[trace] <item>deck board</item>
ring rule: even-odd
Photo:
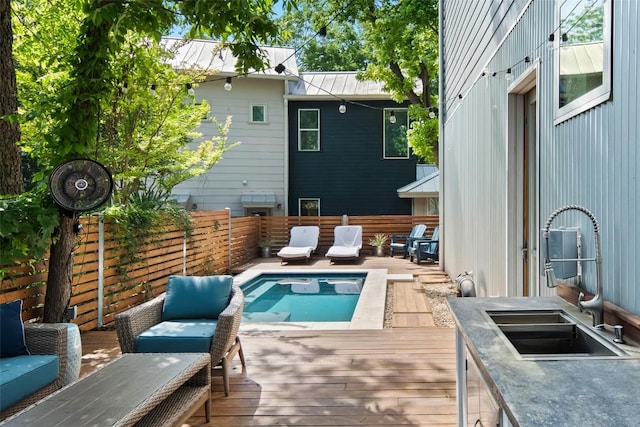
[[[402,273],[404,263],[409,273],[421,274],[415,282],[394,282],[394,301],[393,328],[375,330],[240,331],[247,365],[244,373],[238,359],[234,360],[230,379],[230,396],[224,397],[222,377],[215,375],[212,382],[212,421],[206,424],[201,408],[183,426],[271,426],[275,425],[298,426],[406,426],[451,427],[456,425],[455,368],[455,329],[434,327],[427,301],[415,301],[418,297],[425,298],[421,287],[430,280],[439,281],[447,279],[440,273],[429,274],[429,268],[418,269],[407,260],[387,258],[379,260],[396,273]],[[83,334],[83,375],[111,360],[120,353],[114,330],[88,332]]]

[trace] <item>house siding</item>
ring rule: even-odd
[[[537,230],[555,209],[568,204],[581,205],[593,212],[599,222],[603,261],[604,299],[634,313],[640,313],[640,291],[636,281],[640,274],[640,242],[638,174],[640,167],[638,108],[640,61],[638,54],[640,10],[636,0],[613,1],[613,54],[612,95],[611,100],[554,126],[554,52],[546,50],[545,41],[554,30],[554,2],[547,0],[488,2],[442,0],[441,5],[442,26],[441,113],[442,124],[441,175],[443,183],[443,255],[445,270],[454,277],[465,270],[473,270],[480,295],[515,294],[513,281],[519,280],[511,272],[520,254],[509,250],[508,222],[513,221],[513,200],[509,200],[509,138],[508,83],[502,75],[487,78],[481,77],[482,69],[503,70],[529,55],[536,65],[521,62],[512,70],[515,79],[537,66],[538,156]],[[578,226],[582,229],[584,256],[593,256],[594,241],[591,223],[584,215],[568,212],[555,219],[553,226]],[[593,262],[585,262],[583,286],[590,292],[595,292],[595,270]]]
[[[206,100],[211,107],[211,115],[221,122],[225,121],[227,116],[231,116],[232,122],[228,137],[228,143],[240,142],[241,143],[224,153],[222,159],[205,174],[182,183],[172,191],[177,194],[190,194],[192,203],[196,204],[198,210],[217,210],[229,207],[233,216],[241,216],[245,213],[240,201],[242,192],[271,192],[275,193],[277,203],[283,205],[285,196],[285,167],[284,144],[285,136],[283,91],[285,86],[282,80],[251,78],[234,78],[232,91],[223,90],[224,79],[218,78],[213,81],[202,83],[195,88],[197,101]],[[250,106],[259,104],[266,106],[267,123],[250,123]],[[210,120],[203,120],[198,130],[207,139],[218,134],[216,126]],[[284,215],[284,209],[273,207],[273,215]]]
[[[412,155],[409,159],[383,159],[383,108],[400,108],[396,103],[388,101],[361,101],[369,107],[348,103],[346,114],[339,114],[338,109],[340,102],[336,100],[328,101],[313,100],[305,101],[289,100],[289,215],[298,215],[298,198],[320,198],[320,215],[358,215],[411,214],[411,200],[398,198],[397,189],[414,180],[416,160]],[[320,109],[320,152],[298,152],[298,113],[299,109]]]

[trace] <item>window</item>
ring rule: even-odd
[[[580,0],[556,0],[556,15],[558,31],[554,35],[556,51],[555,58],[555,123],[557,124],[608,100],[611,92],[611,0],[598,0],[587,2]]]
[[[407,136],[408,124],[408,114],[407,109],[385,109],[383,113],[384,115],[384,159],[397,158],[405,159],[409,158],[409,148]]]
[[[299,216],[320,216],[320,199],[299,199],[298,202],[299,212]]]
[[[265,123],[267,122],[266,115],[266,106],[264,105],[251,105],[251,122],[254,123]]]
[[[320,151],[320,111],[317,109],[301,109],[297,112],[299,113],[298,122],[299,133],[298,138],[298,147],[299,151]]]

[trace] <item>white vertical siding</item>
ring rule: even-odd
[[[635,313],[640,313],[640,292],[637,280],[640,275],[640,191],[638,183],[640,169],[639,130],[640,112],[638,108],[640,61],[638,56],[640,9],[636,0],[619,0],[614,2],[613,31],[613,83],[611,100],[558,125],[553,126],[553,53],[545,48],[546,37],[554,30],[554,2],[550,0],[516,1],[480,1],[443,0],[442,52],[444,65],[442,74],[441,115],[443,121],[441,174],[443,183],[444,247],[445,270],[454,277],[464,270],[473,270],[480,294],[491,295],[505,294],[508,264],[519,261],[506,257],[507,185],[507,83],[503,76],[480,78],[481,69],[487,65],[490,71],[504,70],[526,56],[540,60],[538,71],[539,145],[539,217],[542,224],[552,211],[567,204],[579,204],[592,211],[600,221],[605,299]],[[590,222],[580,213],[567,212],[556,219],[553,225],[580,226],[583,231],[585,256],[593,256],[593,235]],[[585,285],[588,290],[595,291],[594,263],[584,263]],[[516,79],[526,68],[522,61],[512,70]],[[456,98],[459,92],[464,95],[462,100]],[[491,16],[491,20],[479,18]]]
[[[177,186],[173,193],[182,194],[191,194],[191,201],[197,204],[198,210],[217,210],[229,207],[233,216],[244,215],[240,199],[242,192],[275,192],[277,203],[283,204],[280,209],[274,208],[273,215],[283,215],[285,200],[285,162],[284,157],[285,143],[283,90],[285,84],[280,80],[249,78],[234,78],[232,90],[227,92],[223,88],[224,79],[200,84],[196,89],[196,100],[207,100],[211,108],[211,115],[223,123],[229,115],[233,118],[228,138],[229,143],[239,142],[241,143],[223,154],[223,158],[206,174],[192,179]],[[250,123],[250,105],[266,105],[267,124]],[[204,120],[198,130],[207,138],[217,134],[217,129],[211,121]]]

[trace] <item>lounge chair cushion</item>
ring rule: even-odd
[[[315,248],[311,247],[292,247],[288,246],[282,248],[277,254],[278,257],[283,258],[309,258]]]
[[[327,252],[326,256],[330,258],[357,258],[359,255],[359,248],[354,246],[350,247],[344,246],[332,246]]]
[[[221,275],[217,276],[171,276],[168,281],[166,294],[162,312],[162,321],[180,319],[217,319],[219,315],[229,304],[233,279],[231,275]]]
[[[139,335],[136,339],[136,352],[141,353],[160,353],[183,352],[197,352],[208,353],[210,350],[211,342],[215,332],[217,320],[205,320],[179,319],[181,320],[164,321],[148,329]]]
[[[25,343],[24,328],[21,316],[22,304],[22,300],[16,300],[8,303],[0,304],[0,358],[20,356],[29,354]]]
[[[41,389],[54,381],[58,378],[59,370],[59,358],[55,355],[22,355],[20,356],[4,358],[0,359],[0,410],[4,410]]]
[[[359,257],[359,252],[362,247],[362,226],[357,225],[355,226],[336,226],[334,229],[334,242],[325,255],[332,259],[336,258],[351,259],[351,258],[356,259]]]
[[[290,234],[291,236],[288,245],[282,248],[277,254],[277,256],[283,259],[295,259],[310,258],[313,252],[317,249],[319,234],[319,226],[296,226],[291,229]]]

